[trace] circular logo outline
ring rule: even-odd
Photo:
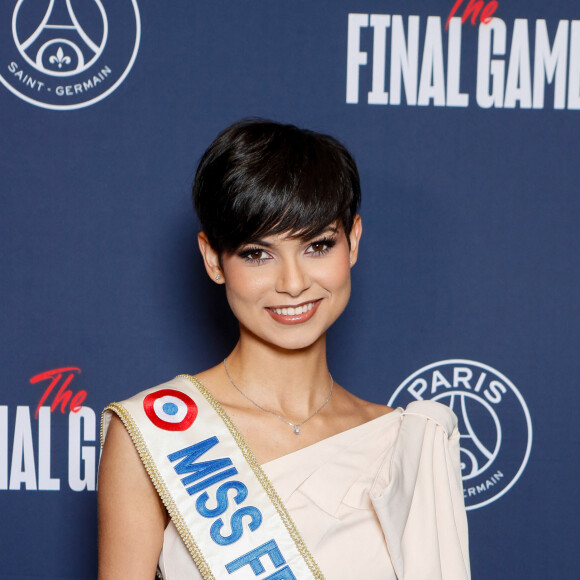
[[[0,76],[0,82],[13,94],[25,102],[44,109],[61,111],[68,110],[75,110],[88,107],[99,102],[107,97],[115,91],[124,81],[132,69],[140,47],[141,35],[141,19],[137,0],[130,0],[133,7],[135,19],[135,42],[130,59],[122,74],[107,90],[97,96],[85,101],[73,104],[63,105],[48,103],[34,99],[16,89],[1,73]],[[18,0],[14,9],[15,12],[21,7],[23,0]],[[15,42],[15,47],[20,54],[20,50],[16,44],[16,39],[12,38]]]
[[[106,45],[108,34],[108,21],[105,9],[100,0],[94,0],[100,12],[103,19],[103,37],[100,45],[93,58],[87,63],[82,63],[82,70],[76,70],[60,72],[47,70],[43,65],[32,61],[26,52],[22,42],[20,41],[17,28],[18,13],[25,0],[18,0],[13,12],[12,23],[12,33],[15,44],[20,54],[29,65],[45,74],[60,77],[72,76],[90,68],[100,57]],[[42,46],[38,53],[37,60],[41,60],[42,55],[48,46],[57,42],[66,43],[80,52],[78,48],[75,44],[62,38],[50,40]],[[73,24],[80,26],[77,20],[73,17]],[[44,20],[41,24],[47,24]],[[49,16],[48,11],[45,18]],[[74,15],[73,11],[70,15]]]
[[[191,397],[180,391],[172,389],[161,389],[148,394],[143,401],[143,407],[147,416],[154,425],[164,430],[173,431],[185,431],[193,424],[197,417],[198,413],[198,407]],[[176,407],[180,407],[179,403],[185,404],[187,410],[183,418],[178,421],[170,420],[166,420],[160,417],[156,403],[162,398],[170,398],[179,399]]]
[[[502,380],[511,390],[519,402],[524,414],[527,431],[527,441],[524,456],[521,464],[509,483],[500,491],[496,494],[480,503],[475,504],[470,506],[466,506],[466,510],[478,509],[483,507],[492,503],[504,495],[516,484],[528,463],[531,452],[533,437],[533,430],[530,413],[526,403],[523,397],[515,385],[502,373],[490,366],[480,362],[467,359],[447,359],[428,364],[422,367],[414,372],[402,381],[392,394],[387,404],[391,407],[395,403],[397,396],[417,377],[425,372],[437,367],[452,365],[471,365],[482,369],[494,375]],[[437,397],[428,400],[436,400]],[[465,481],[462,476],[462,482]]]

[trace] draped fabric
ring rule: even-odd
[[[328,580],[466,580],[470,579],[466,518],[464,508],[459,463],[459,435],[454,414],[445,406],[429,401],[418,401],[374,420],[267,463],[261,466],[276,488],[307,544]],[[159,563],[165,580],[201,579],[172,522],[165,531],[164,544]]]

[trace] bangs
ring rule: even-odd
[[[303,238],[312,238],[324,230],[330,224],[340,219],[351,204],[350,183],[343,182],[337,160],[320,148],[310,146],[306,149],[294,148],[272,158],[264,160],[260,169],[254,176],[255,187],[238,193],[235,197],[236,201],[233,207],[239,226],[228,241],[227,250],[232,251],[242,244],[273,235],[284,233]],[[347,224],[343,224],[346,232],[350,231]]]
[[[235,125],[226,132],[237,128],[237,134],[228,136],[228,146],[224,151],[215,146],[225,133],[219,136],[201,161],[194,187],[194,198],[202,226],[215,250],[232,253],[243,244],[255,242],[268,236],[286,233],[293,237],[308,239],[315,237],[335,222],[339,222],[348,236],[360,202],[360,188],[356,164],[346,149],[332,137],[302,130],[290,125],[253,121]],[[211,195],[211,200],[201,195],[203,189]],[[217,154],[208,159],[212,146]]]

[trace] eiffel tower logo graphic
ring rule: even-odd
[[[455,393],[450,396],[450,407],[458,417],[458,426],[461,434],[460,441],[462,476],[464,481],[478,476],[487,470],[496,458],[500,450],[501,445],[502,433],[500,422],[493,408],[484,399],[469,393]],[[478,411],[485,413],[488,425],[486,442],[478,435],[473,415]]]
[[[27,62],[37,70],[52,76],[63,77],[75,75],[89,68],[101,55],[106,45],[108,33],[108,22],[106,12],[100,0],[91,0],[81,4],[83,12],[80,19],[75,12],[72,0],[50,0],[45,12],[36,28],[21,26],[19,22],[33,13],[27,5],[30,0],[19,0],[13,12],[12,29],[15,43],[20,53]],[[91,18],[91,36],[80,22],[84,19]],[[99,17],[101,21],[95,26],[95,16]],[[34,14],[38,16],[42,13],[35,9]],[[99,32],[95,33],[96,28]]]

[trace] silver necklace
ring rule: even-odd
[[[327,398],[317,410],[300,423],[293,423],[287,420],[287,419],[276,413],[263,407],[254,401],[237,386],[230,375],[226,364],[226,360],[224,359],[223,363],[228,379],[237,391],[250,402],[259,409],[275,416],[293,428],[295,434],[298,435],[301,433],[300,427],[311,419],[323,409],[329,401],[333,393],[334,381],[332,375],[330,373],[331,382],[331,386],[329,394]]]

